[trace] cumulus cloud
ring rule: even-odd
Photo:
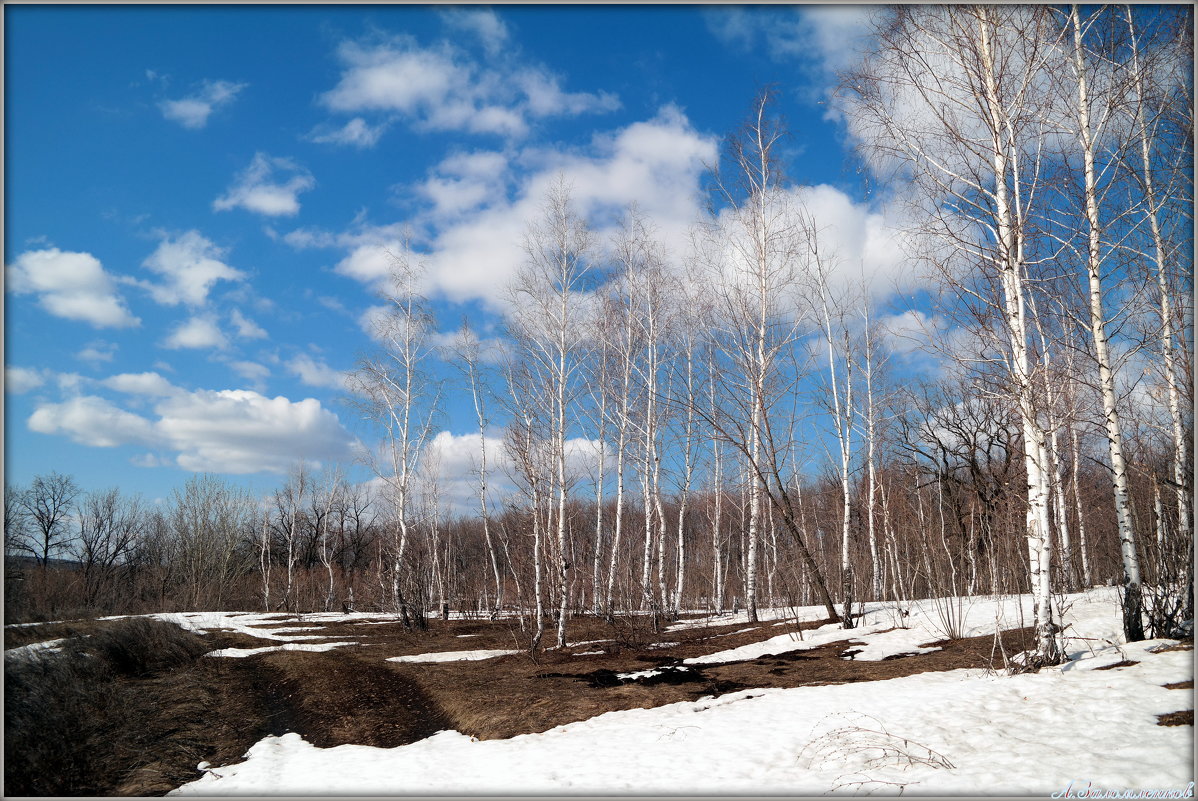
[[[507,26],[492,9],[486,8],[477,9],[457,8],[449,8],[442,11],[442,17],[448,28],[476,37],[488,54],[494,56],[508,43],[510,36]]]
[[[135,282],[140,286],[148,290],[156,302],[167,305],[185,304],[195,307],[206,303],[211,288],[219,281],[237,282],[245,279],[245,274],[224,263],[225,252],[194,229],[174,238],[168,237],[163,239],[153,253],[144,260],[143,266],[162,277],[162,283]]]
[[[230,319],[237,331],[238,337],[244,339],[260,339],[269,337],[267,332],[252,320],[248,318],[238,309],[233,309],[230,315]]]
[[[271,374],[270,369],[264,365],[256,362],[242,360],[230,362],[229,367],[235,372],[250,382],[255,389],[262,391],[265,386],[265,381]]]
[[[487,476],[489,502],[495,509],[518,490],[513,478],[515,467],[506,451],[502,435],[476,432],[458,435],[442,430],[426,443],[421,459],[421,471],[425,479],[435,475],[442,510],[458,514],[474,514],[478,508],[478,488],[481,448],[486,448]],[[568,475],[585,480],[593,477],[602,444],[597,440],[570,437],[565,443]],[[609,448],[607,452],[608,462],[613,455]]]
[[[307,354],[299,354],[286,363],[287,369],[307,386],[322,387],[340,390],[345,389],[345,374],[332,368],[323,361],[315,359]]]
[[[113,447],[125,444],[148,444],[157,440],[153,425],[149,420],[121,409],[104,399],[96,396],[79,396],[61,403],[40,405],[29,418],[28,423],[30,430],[40,433],[65,435],[79,444],[98,447]]]
[[[474,336],[477,347],[477,362],[484,365],[492,365],[501,363],[508,352],[510,346],[507,340],[496,337],[479,337],[476,331]],[[462,343],[460,329],[455,331],[437,332],[429,336],[428,340],[430,345],[448,353],[455,353]],[[374,329],[368,328],[368,323],[363,323],[368,332]],[[373,307],[381,310],[383,307]]]
[[[893,208],[855,201],[839,189],[825,184],[795,189],[796,197],[813,221],[819,235],[821,248],[835,259],[838,268],[833,278],[842,288],[850,284],[862,284],[875,296],[887,296],[897,289],[908,287],[915,278],[907,269],[908,261],[906,227],[901,212]]]
[[[372,125],[360,117],[355,117],[341,127],[321,126],[308,135],[312,142],[330,144],[347,145],[363,149],[371,148],[376,144],[391,122],[387,121]]]
[[[479,207],[500,200],[506,191],[508,172],[508,158],[502,153],[490,151],[477,151],[451,155],[439,164],[432,175],[416,187],[417,194],[431,204],[430,214],[436,218],[445,219],[457,217]]]
[[[176,327],[162,345],[171,349],[189,349],[212,348],[222,349],[228,346],[228,339],[216,324],[212,316],[205,315],[190,318]]]
[[[319,401],[310,398],[295,402],[281,396],[270,398],[248,390],[202,390],[168,399],[155,409],[161,417],[155,427],[178,454],[176,463],[186,470],[237,473],[268,472],[283,473],[298,460],[343,461],[354,457],[353,441],[334,413],[322,407]]]
[[[182,390],[154,373],[116,375],[100,383],[119,392],[156,399],[150,417],[134,414],[105,399],[92,395],[75,396],[61,403],[42,403],[28,419],[28,427],[35,432],[69,437],[80,444],[97,447],[141,445],[174,455],[174,463],[185,470],[229,473],[284,472],[300,458],[313,462],[349,460],[355,456],[356,441],[342,426],[336,415],[311,398],[294,402],[282,396],[271,398],[249,390]],[[142,454],[140,463],[164,464],[166,460],[153,454]]]
[[[845,5],[770,6],[718,6],[703,10],[705,21],[710,32],[725,45],[744,51],[763,52],[774,61],[801,59],[815,62],[814,66],[832,71],[850,65],[863,50],[873,8],[869,6]]]
[[[126,394],[155,397],[166,397],[181,391],[158,373],[150,371],[139,373],[126,373],[112,376],[100,382],[104,386]]]
[[[115,343],[110,342],[103,340],[96,340],[89,343],[75,355],[77,359],[91,363],[110,362],[114,359],[119,346]]]
[[[540,65],[522,64],[496,58],[508,33],[492,11],[451,13],[445,17],[450,24],[475,34],[491,56],[486,63],[480,63],[449,41],[422,47],[412,36],[402,35],[383,40],[342,42],[336,54],[344,69],[337,86],[321,95],[321,102],[332,111],[343,113],[380,112],[398,114],[411,120],[416,128],[427,131],[458,131],[518,138],[526,135],[531,119],[611,111],[620,106],[617,97],[609,93],[568,92],[561,89],[559,78]]]
[[[229,105],[248,84],[219,80],[215,81],[204,81],[197,92],[176,100],[167,100],[160,103],[159,107],[166,119],[176,122],[188,129],[200,129],[206,126],[209,116],[218,109]]]
[[[16,295],[35,294],[44,310],[57,317],[86,322],[97,328],[111,327],[116,328],[139,326],[140,320],[131,314],[116,291],[114,280],[104,269],[100,261],[89,253],[62,251],[56,248],[24,252],[6,268],[6,289]]]
[[[46,371],[39,368],[26,368],[14,366],[5,366],[5,382],[4,391],[8,394],[23,394],[43,386],[46,381]]]
[[[600,236],[633,201],[654,221],[668,249],[680,256],[689,244],[689,229],[702,207],[700,176],[717,151],[716,139],[697,132],[678,107],[666,106],[653,119],[637,122],[614,132],[596,135],[587,151],[564,153],[548,149],[528,149],[510,158],[495,152],[456,153],[436,167],[418,191],[429,201],[427,208],[409,221],[411,228],[429,233],[416,243],[420,251],[411,255],[428,266],[428,293],[439,294],[457,302],[479,299],[502,310],[504,290],[524,261],[523,238],[528,222],[539,218],[547,190],[562,176],[571,188],[572,200],[581,214],[599,223]],[[335,239],[338,244],[349,245],[349,253],[336,265],[336,272],[369,284],[384,285],[390,276],[391,260],[386,252],[403,253],[404,243],[398,235],[401,226],[390,226]],[[520,176],[509,175],[506,165],[515,159],[530,169]]]
[[[480,433],[457,435],[442,430],[425,445],[422,461],[426,477],[431,473],[435,475],[441,496],[440,503],[443,510],[452,514],[469,514],[478,511],[478,466],[480,462],[480,450],[485,442],[488,473],[488,491],[491,503],[496,505],[517,489],[507,476],[511,466],[501,436],[484,436]]]
[[[295,216],[300,210],[298,195],[313,188],[316,182],[310,173],[290,159],[272,157],[264,153],[259,152],[226,193],[213,202],[213,208],[218,211],[228,210],[239,207],[255,213],[271,216]]]

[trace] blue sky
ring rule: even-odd
[[[813,186],[863,256],[893,268],[875,202],[866,198],[840,126],[824,117],[828,71],[852,53],[863,12],[857,7],[621,7],[9,6],[5,13],[6,481],[21,484],[50,469],[73,474],[85,489],[113,486],[162,498],[195,471],[219,472],[262,492],[271,489],[294,460],[349,461],[356,441],[376,436],[344,402],[340,374],[373,345],[363,328],[385,273],[384,247],[396,247],[404,229],[431,267],[428,294],[446,333],[466,314],[485,337],[500,322],[502,283],[518,263],[521,230],[554,175],[565,173],[580,204],[600,221],[634,200],[656,218],[668,243],[677,243],[700,207],[703,170],[763,85],[773,83],[794,137],[788,145],[794,179]],[[437,429],[461,436],[476,428],[466,395],[450,394]]]

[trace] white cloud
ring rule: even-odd
[[[204,304],[213,285],[219,281],[241,281],[245,279],[244,273],[229,266],[222,261],[226,252],[193,229],[175,238],[164,238],[155,250],[142,264],[145,268],[163,277],[163,284],[136,283],[149,291],[156,302],[167,305],[185,304],[195,307]]]
[[[338,85],[321,96],[321,102],[332,111],[344,113],[379,112],[396,113],[410,118],[417,129],[429,131],[451,130],[518,138],[527,134],[530,119],[611,111],[620,106],[617,98],[609,93],[564,92],[557,77],[540,65],[517,65],[513,59],[497,59],[506,30],[492,12],[461,12],[445,16],[450,23],[478,35],[492,57],[487,64],[481,64],[447,41],[423,48],[411,36],[401,35],[382,42],[343,41],[336,54],[344,67]]]
[[[773,61],[798,60],[814,60],[817,66],[830,70],[840,69],[852,63],[864,48],[873,6],[843,5],[757,6],[753,7],[721,6],[704,9],[703,14],[709,31],[727,46],[744,51],[764,52]]]
[[[5,382],[4,391],[8,394],[23,394],[43,386],[46,381],[46,370],[39,368],[27,368],[12,366],[5,366]]]
[[[284,472],[298,460],[320,461],[344,461],[354,457],[356,443],[334,414],[313,398],[294,402],[284,397],[269,398],[249,390],[198,391],[188,392],[173,387],[154,373],[117,375],[103,382],[108,386],[128,393],[160,397],[153,408],[154,419],[133,414],[98,396],[79,396],[60,403],[39,405],[27,421],[34,432],[67,436],[78,443],[99,448],[139,444],[174,454],[174,462],[184,470],[227,473]],[[165,460],[151,453],[137,456],[138,464],[165,464]]]
[[[260,339],[268,337],[268,333],[252,320],[244,316],[239,309],[233,309],[229,317],[236,328],[238,337],[245,339]]]
[[[868,37],[872,30],[872,19],[878,8],[865,5],[835,4],[800,6],[796,8],[799,18],[798,26],[790,49],[779,52],[789,55],[816,52],[822,60],[824,68],[833,72],[845,69],[860,59],[868,44]]]
[[[301,210],[297,195],[313,188],[316,182],[311,174],[290,159],[271,157],[261,152],[255,154],[248,168],[241,173],[225,195],[216,199],[212,207],[218,211],[228,210],[239,207],[265,216],[293,216]],[[276,179],[276,173],[284,174],[280,179]]]
[[[145,372],[141,373],[127,373],[115,375],[99,382],[109,388],[127,394],[156,397],[166,397],[182,391],[156,372]]]
[[[375,125],[371,125],[361,117],[355,117],[339,128],[330,129],[326,126],[313,131],[309,136],[312,142],[320,143],[348,145],[364,149],[374,146],[388,127],[390,123],[386,121]]]
[[[673,253],[680,256],[689,245],[689,231],[702,206],[700,175],[717,154],[716,139],[696,132],[680,109],[667,105],[652,119],[635,123],[614,132],[595,136],[588,152],[563,153],[545,149],[529,149],[511,159],[529,167],[523,178],[495,177],[495,171],[509,160],[500,153],[486,152],[455,155],[439,164],[420,191],[432,204],[409,223],[412,229],[429,231],[414,257],[428,264],[427,293],[440,294],[458,303],[478,298],[501,310],[505,289],[524,261],[523,239],[528,222],[539,218],[547,190],[562,176],[571,187],[573,202],[582,215],[598,222],[601,236],[633,201],[658,225],[658,234]],[[384,284],[390,275],[391,260],[385,251],[402,252],[401,226],[390,226],[369,237],[363,234],[338,240],[351,248],[335,271],[368,284]],[[518,180],[511,198],[505,184]]]
[[[501,363],[509,348],[509,343],[504,339],[492,337],[479,338],[476,331],[475,333],[478,349],[477,356],[478,362],[484,365]],[[461,343],[461,331],[451,331],[434,333],[429,338],[430,345],[448,352],[455,352]],[[364,327],[370,332],[369,323],[364,323]],[[384,307],[374,307],[380,310]]]
[[[897,289],[907,287],[917,277],[908,270],[908,245],[902,218],[895,209],[856,202],[840,190],[828,185],[817,185],[794,189],[794,196],[814,221],[820,241],[821,251],[831,255],[837,266],[832,280],[841,289],[863,283],[874,296],[887,296]]]
[[[93,363],[106,362],[112,362],[119,347],[117,344],[103,340],[96,340],[89,343],[75,355],[77,359]]]
[[[298,376],[303,383],[310,386],[331,388],[338,390],[345,390],[345,373],[335,370],[324,362],[313,358],[306,354],[299,354],[286,363],[287,369],[294,375]]]
[[[456,436],[445,430],[435,435],[425,446],[422,462],[426,474],[435,469],[442,511],[455,514],[475,514],[479,508],[478,491],[478,466],[480,462],[480,448],[485,442],[488,473],[488,487],[489,501],[494,509],[501,504],[503,498],[515,492],[515,486],[507,476],[512,466],[501,436],[484,436],[480,432]]]
[[[156,440],[153,424],[147,419],[120,409],[108,401],[95,396],[80,396],[61,403],[40,405],[29,418],[28,423],[30,430],[40,433],[65,435],[77,443],[97,447],[113,447],[131,443],[148,444]]]
[[[882,340],[890,351],[900,354],[928,353],[934,344],[947,336],[949,325],[944,319],[918,310],[908,310],[903,312],[883,317],[878,320],[882,334]]]
[[[234,361],[229,363],[229,367],[235,372],[250,382],[251,386],[260,392],[265,390],[266,380],[271,374],[270,368],[257,362],[247,361]]]
[[[176,100],[163,101],[159,106],[165,118],[190,129],[199,129],[206,126],[209,117],[216,109],[229,105],[240,91],[245,88],[247,84],[219,81],[204,81],[198,92]]]
[[[502,434],[490,433],[485,436],[479,432],[458,435],[442,430],[426,443],[421,459],[421,471],[425,479],[435,471],[442,512],[473,515],[479,509],[478,492],[480,449],[485,445],[486,451],[488,494],[492,509],[497,508],[518,490],[513,480],[514,465],[506,449]],[[596,470],[600,441],[581,438],[571,438],[566,440],[567,470],[570,475],[587,481]],[[606,456],[613,456],[609,448]]]
[[[248,390],[201,391],[170,398],[156,408],[161,418],[155,426],[161,435],[178,454],[175,462],[185,470],[236,473],[270,472],[283,473],[300,459],[319,461],[346,461],[354,457],[353,441],[334,413],[322,407],[319,401],[310,398],[295,402],[281,396],[272,399]]]
[[[510,35],[506,25],[492,9],[486,8],[475,9],[451,8],[442,11],[442,18],[448,27],[476,37],[489,55],[496,56],[508,42]]]
[[[435,169],[435,173],[415,188],[417,193],[432,204],[431,216],[443,219],[455,217],[482,206],[501,200],[506,192],[508,172],[508,157],[501,153],[490,150],[455,154],[445,159]]]
[[[56,384],[60,390],[70,393],[78,393],[82,385],[89,380],[76,373],[59,373],[53,377]]]
[[[228,346],[228,341],[211,316],[197,316],[184,321],[174,330],[163,344],[164,347],[175,349],[190,348],[194,349],[203,348],[224,348]]]
[[[43,309],[54,316],[86,322],[97,328],[110,327],[122,328],[140,325],[140,320],[130,313],[115,290],[114,281],[103,268],[100,261],[89,253],[60,251],[57,247],[22,253],[13,264],[7,265],[6,280],[7,290],[17,295],[36,294]]]

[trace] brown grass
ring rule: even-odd
[[[570,640],[581,644],[533,655],[526,652],[475,662],[393,663],[387,657],[441,651],[520,648],[530,637],[515,621],[432,621],[426,632],[408,632],[398,622],[315,624],[303,619],[275,620],[271,627],[320,625],[317,634],[361,644],[321,653],[282,651],[241,658],[193,658],[196,653],[224,647],[259,647],[275,643],[233,632],[215,632],[201,637],[183,632],[172,662],[85,676],[90,700],[73,713],[78,722],[25,720],[58,749],[54,758],[67,765],[87,749],[86,770],[49,772],[6,743],[6,776],[9,793],[157,795],[198,777],[196,763],[230,764],[263,735],[295,731],[320,748],[350,743],[387,747],[413,742],[448,728],[486,740],[538,732],[614,710],[652,707],[745,689],[868,681],[967,667],[991,667],[994,642],[990,636],[936,643],[941,651],[868,662],[845,658],[859,643],[848,630],[844,640],[808,650],[725,664],[678,668],[681,660],[828,623],[722,624],[674,632],[655,632],[648,618],[605,620],[587,617],[570,621]],[[117,648],[102,648],[107,623],[71,625],[106,663],[120,663],[122,653],[146,653],[134,643]],[[1030,644],[1030,629],[1004,633],[1009,653]],[[663,676],[623,682],[615,674],[664,666]],[[161,635],[156,625],[138,634],[140,623],[119,626],[136,641]],[[35,625],[32,643],[70,633]],[[20,777],[49,775],[54,781],[35,784]],[[29,694],[29,687],[9,687]]]
[[[1094,668],[1094,670],[1102,671],[1103,670],[1111,670],[1119,668],[1132,666],[1140,663],[1136,660],[1122,660],[1112,664]]]
[[[1194,710],[1184,710],[1158,715],[1158,725],[1163,726],[1171,726],[1194,725]]]

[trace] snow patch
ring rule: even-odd
[[[520,650],[473,650],[471,651],[452,651],[390,657],[385,661],[413,663],[428,663],[458,661],[476,661],[524,652]]]
[[[268,646],[256,648],[228,648],[215,650],[204,654],[210,657],[229,657],[240,658],[278,651],[294,651],[325,652],[339,647],[360,645],[356,642],[334,642],[330,643],[312,644],[288,643],[277,646]]]

